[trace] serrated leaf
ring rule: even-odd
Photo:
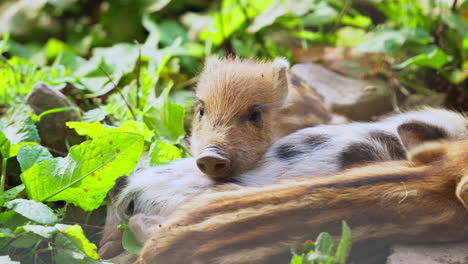
[[[182,158],[182,154],[180,150],[180,149],[173,145],[167,144],[161,141],[156,141],[151,145],[148,156],[149,156],[149,166],[154,166],[164,164],[174,160]]]
[[[162,94],[158,97],[156,101],[150,109],[145,113],[144,118],[145,123],[152,129],[154,130],[157,139],[164,140],[173,144],[177,144],[182,140],[185,135],[184,126],[184,108],[177,104],[171,102],[168,97],[169,89],[165,89]]]
[[[154,132],[147,127],[145,123],[138,121],[129,120],[122,123],[120,127],[116,127],[106,126],[98,122],[89,123],[85,122],[67,122],[66,124],[69,128],[74,129],[79,135],[88,136],[91,138],[96,138],[110,133],[121,132],[127,132],[139,134],[144,137],[145,140],[150,141],[154,135]]]
[[[46,205],[40,202],[33,200],[19,199],[15,199],[6,203],[6,207],[27,218],[39,223],[44,224],[53,224],[58,220],[56,215],[54,214],[53,210]]]
[[[22,173],[31,167],[35,164],[39,163],[45,160],[52,159],[53,157],[51,153],[45,147],[41,146],[23,146],[18,152],[17,160],[18,160]]]
[[[8,256],[0,256],[0,263],[5,264],[20,264],[20,262],[18,261],[12,261],[10,257]]]
[[[323,233],[320,233],[316,240],[315,247],[316,252],[320,254],[324,254],[326,255],[330,254],[331,250],[333,246],[333,240],[332,236],[325,232],[321,232]]]
[[[73,225],[65,230],[64,233],[75,245],[76,246],[89,257],[93,259],[99,259],[99,256],[97,252],[97,246],[89,241],[84,234],[82,227],[78,225]]]
[[[113,187],[117,178],[123,175],[130,174],[134,168],[142,152],[143,146],[143,136],[132,133],[110,133],[110,134],[88,141],[86,141],[77,146],[72,147],[67,157],[47,160],[35,165],[20,175],[30,198],[42,201],[58,201],[63,200],[78,206],[87,211],[93,210],[100,206],[109,190]]]
[[[124,229],[122,237],[122,245],[125,250],[129,252],[134,254],[138,254],[141,250],[141,246],[137,239],[131,230],[128,225],[122,224],[120,227]]]
[[[345,221],[343,221],[342,224],[342,234],[341,239],[336,251],[335,258],[338,263],[339,264],[346,264],[346,261],[350,253],[351,249],[351,230]]]
[[[0,129],[10,141],[11,145],[17,144],[21,142],[40,142],[39,134],[35,125],[31,118],[27,112],[32,110],[29,106],[23,105],[16,105],[8,110],[6,114],[0,119]]]

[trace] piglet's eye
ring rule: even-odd
[[[205,111],[203,107],[200,107],[199,111],[199,115],[200,117],[204,116],[204,113]]]
[[[249,121],[253,122],[257,122],[261,120],[262,118],[261,112],[257,110],[258,111],[253,111],[250,115],[249,117]]]

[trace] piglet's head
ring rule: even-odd
[[[254,167],[267,148],[272,144],[273,136],[273,125],[276,113],[284,103],[288,93],[287,69],[289,65],[285,59],[279,58],[272,62],[260,62],[233,58],[227,59],[219,59],[215,57],[209,58],[201,75],[195,92],[198,102],[194,118],[191,142],[193,154],[197,156],[197,165],[200,170],[213,179],[219,181],[224,181]]]

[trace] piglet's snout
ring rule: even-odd
[[[219,180],[225,177],[229,172],[231,167],[231,163],[229,159],[227,154],[218,147],[216,146],[210,146],[203,151],[197,158],[196,162],[198,167],[202,172],[215,179]]]

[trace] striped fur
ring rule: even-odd
[[[468,210],[462,205],[467,203],[468,181],[468,140],[450,143],[432,143],[416,149],[410,153],[411,161],[392,161],[351,169],[325,177],[297,178],[259,187],[251,187],[217,193],[210,193],[199,196],[184,205],[163,224],[157,227],[151,239],[147,241],[136,263],[190,263],[286,263],[290,257],[289,248],[290,244],[313,238],[320,232],[327,231],[335,235],[339,234],[341,220],[346,220],[353,230],[354,253],[366,252],[366,245],[400,242],[438,242],[468,239]]]

